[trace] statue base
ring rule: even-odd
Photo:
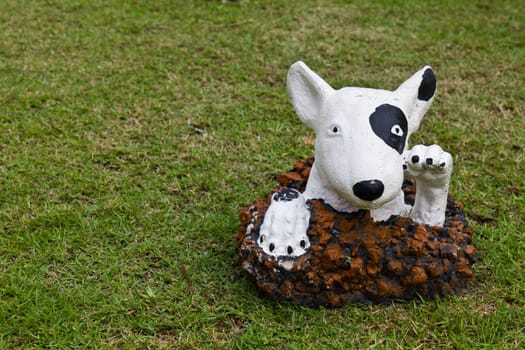
[[[354,302],[367,302],[382,303],[394,300],[429,299],[448,294],[461,295],[467,291],[467,283],[473,276],[472,265],[478,260],[476,250],[472,244],[472,230],[468,225],[464,216],[462,204],[456,201],[449,194],[444,227],[419,224],[409,218],[394,216],[383,222],[372,221],[369,211],[362,210],[352,213],[338,212],[321,200],[309,200],[312,210],[308,234],[311,246],[306,253],[296,258],[284,257],[278,259],[263,252],[257,243],[259,229],[273,193],[286,187],[304,191],[314,158],[297,161],[293,170],[278,176],[279,185],[264,199],[257,200],[243,209],[240,214],[241,223],[236,239],[242,267],[254,278],[258,289],[274,300],[314,307],[318,306],[335,307]],[[413,204],[415,196],[415,182],[411,180],[404,183],[405,202]],[[251,230],[247,230],[249,225],[253,225]]]

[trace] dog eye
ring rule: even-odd
[[[330,128],[330,132],[333,134],[337,134],[341,132],[341,130],[340,126],[336,125],[332,125]]]
[[[391,133],[397,136],[401,137],[405,134],[404,133],[400,125],[399,124],[395,124],[391,129]]]

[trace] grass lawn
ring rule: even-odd
[[[235,3],[216,1],[8,1],[0,1],[0,349],[20,348],[317,349],[525,349],[525,14],[522,1],[242,1]],[[411,143],[438,143],[455,156],[451,192],[463,203],[475,233],[474,243],[481,258],[467,296],[387,305],[351,305],[338,309],[311,309],[271,302],[262,296],[237,264],[234,238],[241,206],[267,194],[275,183],[274,175],[291,168],[295,160],[313,155],[313,134],[296,116],[286,95],[285,80],[288,67],[300,58],[335,87],[347,85],[393,89],[425,64],[433,65],[438,81],[437,98]]]

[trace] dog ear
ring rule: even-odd
[[[408,122],[408,134],[410,134],[418,129],[422,119],[432,103],[435,95],[436,87],[436,78],[432,69],[430,66],[425,66],[398,87],[394,92],[393,100],[401,105],[400,107],[405,111]]]
[[[322,106],[328,95],[335,90],[319,76],[309,68],[302,61],[298,61],[291,66],[288,72],[287,79],[287,89],[293,106],[296,112],[302,121],[311,128],[315,130]]]

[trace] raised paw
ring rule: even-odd
[[[444,151],[437,145],[426,146],[418,145],[404,153],[406,171],[416,179],[416,196],[414,205],[411,214],[414,221],[435,226],[442,226],[444,222],[449,184],[452,171],[452,158],[450,154]]]
[[[436,145],[427,146],[421,145],[416,145],[410,150],[406,151],[404,155],[405,161],[405,170],[418,181],[423,182],[428,186],[437,187],[448,186],[449,181],[453,166],[453,161],[451,155],[443,150],[440,146]]]
[[[310,243],[306,233],[309,225],[310,213],[304,197],[300,192],[294,189],[284,189],[274,194],[270,205],[265,215],[257,242],[264,252],[270,255],[277,256],[286,256],[295,257],[304,254],[309,247]]]

